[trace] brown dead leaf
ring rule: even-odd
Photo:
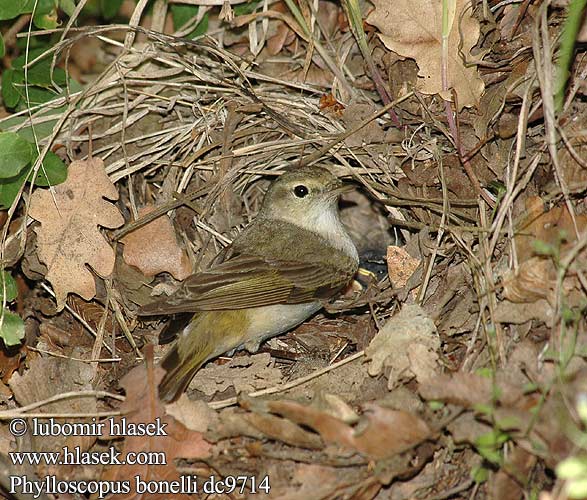
[[[128,423],[153,423],[159,420],[164,427],[166,435],[154,436],[125,436],[122,454],[146,452],[163,452],[167,462],[162,465],[144,465],[134,464],[112,465],[103,472],[102,479],[113,481],[139,476],[150,481],[178,481],[180,474],[175,464],[175,458],[197,459],[209,456],[210,446],[203,438],[201,433],[189,430],[184,425],[165,413],[164,406],[157,397],[157,386],[164,374],[164,370],[152,364],[152,355],[147,354],[147,366],[143,364],[136,367],[123,377],[119,384],[126,390],[126,399],[120,408]],[[154,494],[141,496],[153,500],[169,499],[168,495]],[[116,495],[112,498],[120,499],[127,498],[137,498],[135,491],[125,495]],[[174,499],[192,498],[187,495],[174,495]]]
[[[8,353],[5,349],[0,349],[0,380],[5,383],[9,380],[14,372],[19,368],[21,361],[24,357],[23,354],[25,354],[24,349],[20,345],[16,352],[12,352]]]
[[[175,278],[181,281],[191,274],[192,266],[186,253],[178,244],[172,222],[166,214],[141,227],[120,240],[124,244],[123,257],[126,263],[137,268],[147,277],[151,277],[162,272],[168,272]],[[139,211],[139,218],[156,210],[153,205],[143,207]]]
[[[339,18],[342,14],[342,10],[340,5],[331,1],[319,0],[316,14],[319,24],[321,32],[323,33],[325,37],[334,37],[339,27]]]
[[[288,500],[306,500],[310,498],[330,498],[336,493],[340,493],[340,483],[344,484],[334,468],[313,464],[307,464],[299,463],[296,468],[289,484],[280,488],[271,489],[271,499]]]
[[[278,26],[276,32],[273,36],[269,37],[267,41],[267,49],[270,55],[274,56],[280,53],[284,46],[288,45],[295,40],[296,34],[282,21]]]
[[[67,331],[49,322],[44,322],[39,325],[39,334],[41,343],[45,343],[58,349],[64,347],[72,345],[72,331]],[[36,347],[40,347],[38,343]],[[77,341],[76,337],[75,341]]]
[[[530,259],[536,255],[534,242],[538,240],[547,244],[554,245],[558,244],[563,233],[566,237],[566,241],[572,243],[575,239],[575,231],[572,219],[566,207],[561,206],[545,211],[543,202],[540,198],[535,196],[527,199],[525,203],[527,212],[525,217],[518,225],[514,239],[519,262],[523,262]],[[587,228],[587,216],[578,216],[577,223],[580,232]]]
[[[36,189],[31,198],[29,215],[41,223],[41,227],[36,229],[39,259],[49,268],[46,277],[51,283],[55,292],[58,310],[64,309],[67,293],[76,293],[88,301],[96,295],[94,276],[85,266],[89,264],[97,274],[103,277],[109,276],[114,267],[115,255],[113,249],[99,230],[99,226],[114,228],[121,226],[124,222],[122,215],[113,204],[106,200],[118,200],[118,191],[105,173],[103,161],[97,157],[86,161],[75,161],[69,166],[67,181],[52,188],[53,194],[47,189]]]
[[[100,304],[94,301],[88,302],[74,296],[69,298],[68,299],[68,304],[71,308],[76,313],[93,328],[97,329],[105,313],[107,313],[106,309]]]
[[[405,305],[400,312],[389,320],[375,336],[365,351],[367,356],[371,361],[368,371],[371,376],[376,376],[387,366],[390,370],[388,376],[388,386],[390,390],[402,379],[417,377],[418,383],[436,376],[438,356],[437,352],[440,347],[440,340],[434,323],[418,305]]]
[[[375,8],[367,18],[367,22],[377,27],[382,32],[379,36],[387,48],[405,57],[415,59],[419,67],[419,90],[427,94],[440,94],[446,100],[451,100],[451,92],[443,90],[442,73],[442,0],[374,0]],[[453,89],[457,92],[459,111],[464,107],[477,106],[484,87],[483,81],[479,76],[475,67],[465,65],[464,56],[471,59],[470,50],[477,43],[480,32],[479,22],[471,14],[470,3],[466,0],[457,0],[455,10],[450,17],[450,29],[448,45],[447,89]]]
[[[152,291],[154,293],[154,287],[150,284],[154,278],[148,278],[142,273],[135,268],[126,264],[123,258],[117,255],[115,266],[114,277],[115,287],[128,309],[133,304],[141,306],[153,301]]]
[[[177,401],[166,405],[165,412],[173,417],[188,428],[188,429],[204,433],[210,427],[211,423],[216,421],[218,417],[216,413],[205,402],[196,400],[190,400],[184,392]]]
[[[551,261],[541,257],[534,257],[520,264],[517,271],[509,271],[504,277],[503,283],[504,289],[504,298],[508,301],[522,304],[535,302],[550,298],[554,292],[556,273],[553,263]],[[535,319],[542,318],[544,314],[540,314],[534,317]],[[544,312],[548,316],[552,316],[552,312]]]
[[[524,497],[524,490],[523,485],[526,485],[535,466],[537,461],[537,457],[520,447],[515,447],[507,454],[507,461],[505,466],[497,472],[491,476],[488,486],[489,493],[488,498],[492,500],[517,500]]]
[[[587,181],[587,167],[585,164],[585,158],[587,158],[587,141],[583,132],[587,125],[587,121],[581,113],[565,127],[565,133],[569,142],[569,147],[564,147],[560,155],[561,170],[564,176],[565,181],[570,187],[579,186],[584,186]]]
[[[388,246],[386,258],[389,278],[394,288],[402,288],[407,284],[409,279],[418,267],[421,261],[418,259],[411,256],[403,247],[393,246]],[[419,287],[413,291],[414,298],[417,295]]]
[[[319,390],[312,402],[312,406],[315,408],[325,412],[341,420],[346,423],[351,424],[358,422],[359,417],[350,405],[342,398],[334,394],[330,394]]]
[[[310,449],[323,449],[323,443],[319,436],[304,429],[300,426],[287,419],[264,413],[245,413],[242,417],[245,421],[260,432],[267,439],[277,440],[292,446],[300,447]]]
[[[199,371],[190,384],[189,388],[198,390],[209,396],[224,391],[233,385],[237,393],[243,392],[248,393],[275,385],[281,381],[282,377],[281,371],[274,366],[274,362],[269,353],[262,353],[244,357],[235,357],[229,363],[222,365],[212,363]]]
[[[437,269],[440,279],[435,290],[426,300],[424,309],[435,322],[438,330],[448,337],[474,330],[477,319],[476,315],[471,312],[476,310],[476,299],[470,291],[474,285],[470,270],[467,263],[458,263],[450,262],[445,269]]]
[[[419,390],[420,394],[424,399],[444,401],[471,409],[476,406],[489,404],[493,401],[494,391],[499,393],[499,400],[504,404],[513,405],[519,402],[523,395],[523,386],[515,386],[508,382],[498,375],[498,380],[494,381],[490,379],[474,373],[455,373],[451,376],[442,374],[426,381],[420,385]]]
[[[13,450],[13,444],[15,440],[14,436],[10,433],[8,424],[2,424],[0,427],[0,455],[7,456],[9,452]]]
[[[68,70],[76,81],[86,83],[90,80],[87,76],[96,71],[95,66],[103,59],[100,40],[88,38],[84,43],[76,43],[71,47],[70,58],[71,63],[68,66]]]
[[[328,93],[326,94],[322,94],[319,101],[319,107],[320,111],[326,114],[331,114],[338,118],[342,117],[345,107],[343,104],[336,100],[332,93]]]
[[[387,458],[412,448],[427,438],[430,434],[430,430],[427,424],[417,416],[404,411],[391,410],[375,404],[366,405],[365,410],[358,424],[354,427],[327,413],[292,401],[256,401],[248,400],[249,404],[258,410],[267,411],[278,414],[300,425],[305,425],[317,431],[325,442],[360,452],[366,456],[377,459]]]
[[[508,81],[504,80],[489,87],[481,98],[477,115],[473,118],[473,127],[475,134],[479,139],[483,139],[489,135],[488,128],[489,126],[496,117],[496,115],[501,108],[503,104],[508,86]]]
[[[9,381],[9,385],[13,392],[17,402],[22,406],[46,399],[59,394],[72,391],[91,390],[94,371],[90,364],[67,358],[42,358],[38,357],[31,361],[28,370],[22,375],[15,372]],[[92,413],[97,412],[97,406],[95,398],[69,398],[45,405],[39,411],[46,413]],[[77,437],[66,437],[60,434],[53,436],[31,436],[31,443],[34,451],[60,451],[64,445],[75,446],[83,446],[85,450],[92,443]],[[80,357],[80,352],[74,349],[72,357]],[[77,418],[74,422],[82,422],[85,420]]]
[[[368,144],[380,143],[385,141],[386,134],[381,125],[377,121],[373,120],[363,127],[355,133],[345,139],[345,143],[350,147]],[[376,108],[370,104],[359,102],[351,102],[347,108],[343,111],[342,120],[347,129],[352,129],[375,112]]]
[[[577,237],[573,220],[566,206],[558,206],[544,212],[543,201],[538,197],[529,197],[526,201],[526,215],[516,229],[514,239],[519,265],[517,270],[508,271],[503,277],[504,297],[511,302],[522,303],[531,303],[545,298],[551,305],[555,302],[554,291],[556,286],[557,272],[554,262],[548,255],[538,255],[536,251],[536,244],[556,249],[561,259],[571,250],[577,241]],[[581,286],[574,276],[576,272],[572,267],[567,274],[563,286],[566,291]],[[579,234],[583,234],[587,229],[587,215],[576,215],[575,219]],[[583,262],[585,259],[578,258],[577,263]]]
[[[496,322],[508,324],[523,324],[534,319],[542,322],[547,325],[552,326],[554,318],[554,312],[549,303],[538,295],[536,301],[529,303],[523,303],[519,301],[515,301],[505,300],[498,303],[494,313],[494,318]],[[523,281],[515,285],[515,287],[523,290]],[[522,297],[520,293],[515,291],[513,286],[510,293],[516,293],[518,297]],[[521,293],[526,297],[529,297],[529,290]]]

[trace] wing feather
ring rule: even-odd
[[[188,277],[177,292],[168,297],[146,305],[139,311],[139,315],[170,314],[216,310],[239,309],[286,303],[304,303],[329,297],[336,292],[350,280],[354,271],[346,273],[339,268],[319,262],[282,261],[247,255],[233,255],[228,260],[216,265],[209,270]]]

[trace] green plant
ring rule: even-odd
[[[38,156],[35,146],[15,133],[3,131],[0,135],[0,209],[8,209],[14,201],[22,185],[26,182],[45,187],[62,183],[67,178],[67,169],[63,161],[54,153],[48,152],[42,162],[42,166],[33,178],[33,168]]]
[[[18,345],[24,337],[24,321],[16,314],[3,307],[0,313],[0,336],[6,346]],[[0,297],[4,304],[13,301],[17,295],[17,287],[14,279],[7,271],[1,271],[0,276]]]
[[[554,90],[555,108],[557,112],[562,110],[566,85],[569,76],[569,72],[573,59],[577,35],[580,29],[587,0],[571,0],[569,4],[568,14],[564,24],[557,66],[557,72]]]

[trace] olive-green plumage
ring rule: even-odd
[[[140,315],[195,313],[190,323],[184,328],[177,341],[160,363],[167,372],[158,389],[162,401],[173,401],[183,392],[199,368],[208,360],[240,346],[254,352],[263,340],[291,329],[318,310],[322,300],[329,298],[350,282],[358,266],[358,256],[354,245],[339,220],[337,202],[339,194],[348,189],[328,170],[316,166],[289,170],[275,181],[268,190],[258,217],[226,248],[216,257],[208,270],[188,277],[173,295],[145,306],[140,311]]]

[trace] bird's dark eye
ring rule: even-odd
[[[308,188],[304,185],[296,185],[294,189],[294,193],[296,197],[301,198],[307,196],[309,192]]]

